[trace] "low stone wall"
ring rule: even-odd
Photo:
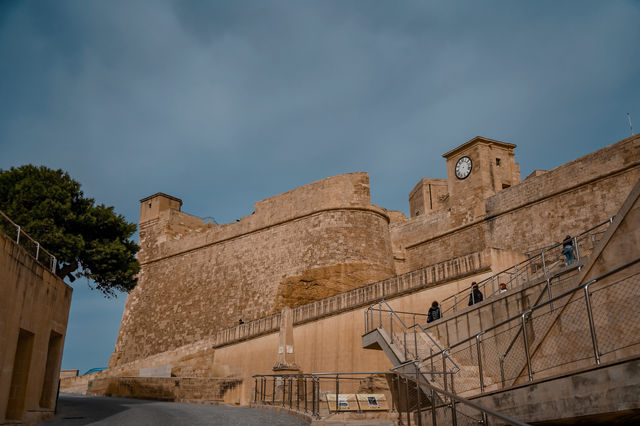
[[[359,288],[311,303],[293,309],[294,326],[369,304],[384,298],[390,298],[463,277],[472,274],[476,274],[491,267],[491,253],[487,251],[469,254],[387,279]],[[219,331],[215,337],[215,348],[252,338],[279,330],[280,324],[280,313]]]
[[[158,400],[180,402],[215,403],[222,403],[239,404],[238,386],[242,383],[242,379],[232,378],[169,378],[147,377],[108,377],[89,380],[87,394],[91,395]]]

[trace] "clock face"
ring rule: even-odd
[[[458,179],[464,179],[470,175],[472,168],[472,162],[470,158],[465,156],[460,158],[456,164],[455,169],[455,174]]]

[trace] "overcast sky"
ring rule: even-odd
[[[524,179],[533,169],[550,169],[629,136],[628,111],[640,130],[640,1],[370,1],[112,1],[1,1],[0,6],[0,170],[28,163],[63,169],[82,184],[86,195],[114,207],[132,222],[138,222],[139,199],[160,191],[183,199],[183,211],[202,217],[213,216],[221,224],[252,213],[254,202],[327,177],[347,172],[368,171],[373,203],[408,213],[408,193],[421,177],[446,178],[442,154],[477,135],[517,144],[516,155]],[[106,367],[114,346],[125,299],[106,300],[80,280],[76,280],[62,368]]]

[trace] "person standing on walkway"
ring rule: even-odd
[[[441,318],[441,311],[439,305],[437,301],[433,301],[432,305],[428,312],[427,323],[429,323]]]
[[[570,265],[570,264],[574,263],[575,257],[574,251],[573,240],[571,236],[567,235],[563,241],[562,244],[563,245],[562,254],[565,255],[566,259],[566,265]]]
[[[480,291],[476,282],[474,281],[471,286],[472,286],[472,290],[469,299],[468,306],[471,306],[482,301],[483,299],[483,295],[481,291]]]

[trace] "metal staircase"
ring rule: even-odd
[[[486,290],[509,271],[511,287],[540,286],[540,292],[529,308],[497,324],[485,325],[483,330],[446,347],[424,328],[427,315],[423,313],[397,311],[384,299],[365,310],[365,331],[362,347],[383,350],[394,365],[391,370],[398,375],[398,407],[405,410],[408,424],[413,420],[416,424],[454,424],[458,422],[487,424],[488,418],[497,414],[486,407],[470,407],[468,397],[473,399],[553,376],[562,371],[582,371],[590,366],[599,366],[605,356],[611,363],[627,354],[637,354],[640,346],[640,330],[624,330],[624,325],[607,317],[612,306],[617,307],[623,315],[637,323],[640,316],[633,302],[640,294],[640,273],[635,265],[640,259],[636,259],[580,285],[575,280],[603,232],[602,227],[611,224],[610,220],[575,237],[573,241],[578,262],[566,266],[563,260],[549,256],[550,250],[557,250],[560,244],[544,249],[528,261],[526,268],[512,267],[483,281]],[[455,301],[445,311],[451,315],[461,308],[456,306],[464,302],[464,314],[497,301],[501,295],[490,293],[482,304],[467,307],[465,298],[453,296],[447,299]],[[542,274],[532,275],[529,271],[535,270],[534,261],[540,261]],[[513,419],[500,419],[500,424],[523,424]]]

